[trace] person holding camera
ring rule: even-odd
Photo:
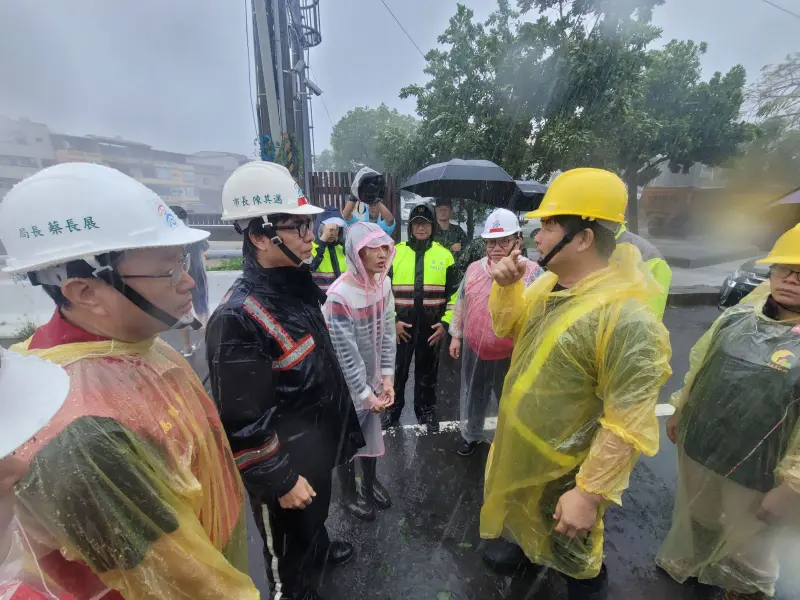
[[[381,201],[385,194],[385,179],[383,175],[365,165],[355,176],[351,188],[352,197],[345,205],[342,214],[348,227],[360,220],[353,215],[356,208],[356,204],[360,202],[367,205],[369,213],[369,221],[378,224],[388,236],[392,236],[396,228],[396,223],[392,212]]]
[[[346,225],[341,213],[337,207],[330,205],[325,207],[324,212],[319,215],[315,221],[316,235],[320,242],[314,241],[312,247],[312,261],[310,265],[313,280],[322,291],[327,293],[330,286],[348,269],[344,253],[344,244]]]

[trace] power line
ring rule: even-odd
[[[247,51],[247,55],[249,98],[255,133],[258,138],[260,133],[258,128],[253,99],[252,88],[252,72],[250,42],[249,32],[248,30],[249,0],[244,0],[245,11],[245,34]]]
[[[794,12],[784,7],[774,3],[769,0],[763,0],[761,1],[796,18],[800,19],[800,14]]]
[[[384,0],[380,0],[381,2],[393,18],[398,25],[402,30],[423,58],[425,57],[425,55],[420,48],[397,18],[390,8],[388,6]]]

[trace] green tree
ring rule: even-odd
[[[335,171],[334,167],[335,163],[333,157],[332,149],[324,149],[320,154],[315,156],[314,161],[314,171]]]
[[[351,110],[337,122],[332,131],[330,142],[332,153],[332,169],[342,171],[355,171],[365,165],[381,172],[386,171],[386,164],[379,150],[379,141],[383,133],[390,131],[398,134],[411,135],[417,127],[417,120],[412,116],[399,113],[396,109],[389,109],[384,103],[377,108],[357,107]]]
[[[765,66],[761,72],[761,78],[748,91],[748,101],[757,116],[762,119],[777,117],[782,119],[785,127],[793,129],[800,128],[800,54],[789,54],[783,63]]]
[[[498,10],[483,24],[473,22],[473,12],[460,4],[438,41],[446,48],[430,50],[426,56],[428,84],[403,87],[400,97],[415,96],[421,120],[414,143],[397,147],[407,153],[393,160],[410,169],[456,157],[493,159],[516,178],[527,174],[543,180],[556,171],[581,166],[602,166],[623,175],[629,187],[629,227],[637,230],[637,187],[657,176],[660,163],[667,163],[673,171],[688,170],[696,161],[714,166],[731,157],[752,135],[752,128],[737,119],[743,102],[745,71],[738,65],[724,75],[717,73],[708,82],[701,79],[699,58],[706,50],[705,44],[673,41],[660,50],[647,50],[662,32],[651,24],[652,12],[664,0],[519,0],[514,10],[508,0],[498,0]],[[533,22],[526,16],[532,10],[540,14]]]

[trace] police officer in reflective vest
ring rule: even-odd
[[[347,266],[344,251],[344,244],[346,224],[339,209],[334,206],[326,206],[324,210],[315,220],[315,235],[319,241],[313,242],[312,254],[313,259],[310,265],[313,280],[323,292],[327,292],[332,283],[347,270]]]
[[[429,205],[421,204],[414,207],[410,214],[408,241],[397,245],[391,275],[396,311],[396,326],[398,342],[395,377],[396,398],[394,406],[385,413],[382,422],[383,429],[398,425],[405,402],[404,394],[412,358],[415,362],[414,407],[418,422],[427,425],[430,431],[438,431],[438,423],[435,412],[437,376],[441,343],[449,326],[458,286],[458,276],[452,252],[432,240],[434,215]]]

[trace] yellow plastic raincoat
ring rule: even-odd
[[[597,576],[602,565],[603,515],[608,502],[619,503],[640,452],[653,456],[658,448],[659,428],[654,410],[659,390],[670,374],[670,349],[667,331],[647,305],[647,299],[657,285],[643,264],[638,251],[627,243],[616,248],[607,268],[594,273],[569,290],[553,291],[558,276],[546,272],[525,291],[521,281],[506,287],[494,285],[488,302],[496,335],[514,335],[515,346],[500,405],[498,424],[486,471],[485,498],[481,516],[481,536],[488,539],[504,535],[513,539],[533,562],[552,567],[568,576],[585,579]],[[560,496],[577,485],[608,500],[600,508],[598,520],[587,539],[571,539],[554,532],[556,525],[553,515]]]
[[[795,540],[800,532],[797,507],[788,524],[775,528],[756,517],[766,493],[784,483],[800,495],[800,406],[797,391],[800,387],[800,318],[783,322],[764,315],[770,284],[766,283],[720,316],[690,352],[690,367],[681,390],[672,396],[678,421],[678,481],[671,529],[657,556],[657,563],[680,582],[694,576],[702,582],[745,594],[764,593],[772,597],[779,570],[775,550],[782,535]]]
[[[102,597],[109,600],[256,599],[260,597],[247,573],[247,564],[243,489],[214,405],[187,363],[161,340],[130,344],[111,340],[69,343],[46,349],[28,350],[29,340],[12,349],[33,354],[62,365],[70,375],[71,389],[64,406],[43,430],[0,463],[0,482],[14,482],[15,511],[24,537],[29,572],[41,572],[46,579],[78,600]]]

